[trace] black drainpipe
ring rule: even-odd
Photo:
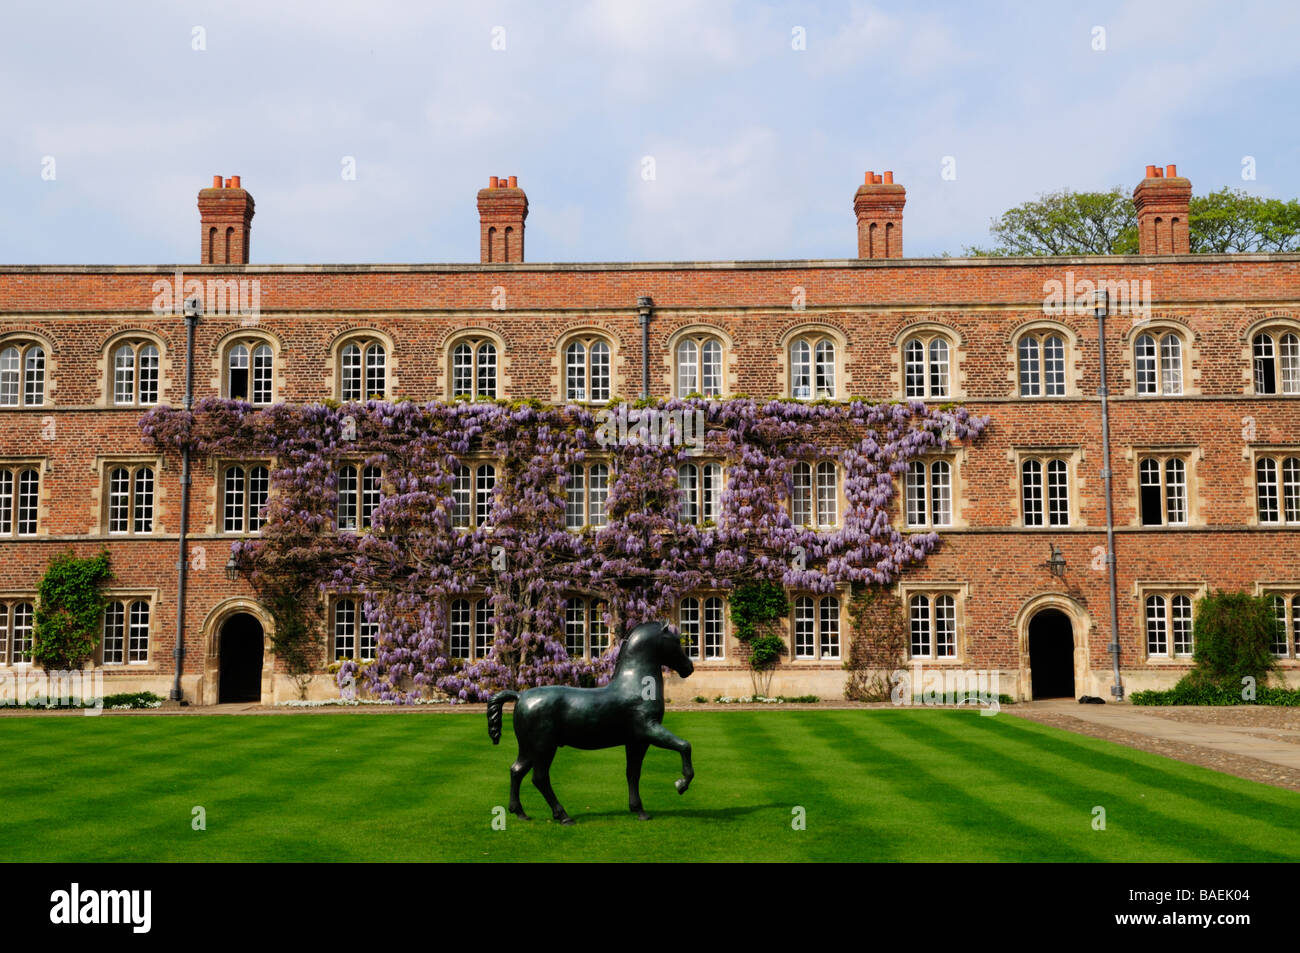
[[[181,678],[183,670],[188,559],[187,550],[188,518],[191,483],[191,469],[190,448],[188,438],[182,448],[182,461],[179,544],[177,603],[177,636],[173,655],[175,671],[173,686],[170,693],[170,700],[180,702],[182,698]],[[193,395],[194,336],[199,317],[197,300],[192,299],[185,302],[184,310],[186,327],[186,385],[183,409],[188,413],[192,411]]]
[[[649,296],[643,296],[638,298],[637,302],[641,332],[642,368],[642,386],[641,395],[642,399],[648,399],[650,387],[649,328],[651,319],[653,302]]]

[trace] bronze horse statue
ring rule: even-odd
[[[637,626],[622,644],[616,668],[607,686],[588,689],[557,685],[536,687],[520,692],[502,691],[492,697],[487,708],[489,735],[494,745],[499,743],[502,732],[502,708],[506,701],[514,701],[513,726],[520,750],[510,770],[511,786],[509,811],[528,821],[520,801],[520,783],[531,768],[534,784],[548,802],[554,818],[564,824],[574,823],[558,800],[550,784],[549,770],[557,749],[566,745],[587,751],[625,745],[629,808],[643,820],[649,819],[638,792],[642,761],[650,745],[679,752],[682,759],[682,775],[674,784],[679,794],[685,793],[692,779],[691,745],[661,726],[664,713],[662,667],[668,666],[684,678],[693,673],[693,665],[679,641],[664,623],[648,622]]]

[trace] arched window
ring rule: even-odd
[[[675,367],[676,395],[681,398],[697,393],[707,397],[719,397],[723,392],[723,345],[717,338],[709,335],[695,335],[678,340],[675,351]]]
[[[1153,594],[1146,598],[1145,605],[1147,655],[1155,657],[1191,657],[1193,650],[1193,623],[1192,600],[1187,594]]]
[[[572,340],[565,346],[563,354],[564,378],[565,382],[564,397],[566,401],[601,403],[611,400],[611,347],[605,339],[598,337],[585,337]]]
[[[952,526],[952,464],[947,460],[941,459],[932,461],[916,460],[910,462],[906,482],[906,503],[907,525],[912,528],[943,527]]]
[[[39,472],[35,467],[21,466],[0,467],[0,537],[11,536],[29,536],[37,534],[39,517]]]
[[[903,345],[905,397],[917,399],[935,399],[946,398],[951,395],[951,344],[946,336],[937,333],[932,335],[920,335],[909,338]]]
[[[269,471],[267,467],[259,464],[249,465],[237,464],[226,467],[222,476],[222,532],[231,534],[259,533],[265,519],[263,510],[269,500]]]
[[[448,615],[449,629],[448,652],[450,658],[463,660],[487,658],[496,640],[490,598],[484,597],[455,599],[450,602]]]
[[[1056,458],[1045,459],[1031,458],[1023,461],[1021,468],[1021,479],[1023,518],[1023,526],[1069,526],[1069,470],[1066,459]]]
[[[1185,525],[1188,521],[1187,471],[1185,460],[1179,456],[1164,457],[1144,457],[1139,462],[1139,514],[1142,525]]]
[[[565,650],[571,659],[598,658],[605,654],[610,646],[610,628],[608,608],[605,602],[597,599],[574,596],[565,601]]]
[[[149,658],[150,604],[144,600],[115,600],[109,602],[104,611],[104,623],[102,643],[102,660],[104,665],[121,664],[147,664]]]
[[[1256,475],[1258,518],[1260,523],[1300,523],[1300,456],[1280,455],[1259,456],[1256,460]]]
[[[695,659],[723,659],[725,650],[725,636],[723,602],[721,598],[712,596],[702,598],[691,596],[682,599],[679,605],[679,629],[688,657]]]
[[[819,529],[833,527],[837,522],[838,498],[838,471],[835,463],[823,461],[816,464],[798,462],[794,464],[792,476],[791,518],[795,525]]]
[[[371,529],[373,522],[373,515],[381,499],[382,474],[379,467],[356,464],[345,464],[337,471],[337,528],[341,531],[353,531]]]
[[[790,396],[796,399],[833,399],[837,396],[836,379],[836,344],[830,337],[817,335],[806,335],[795,338],[789,345],[790,387]]]
[[[123,464],[111,467],[108,472],[108,482],[106,522],[108,533],[115,535],[152,533],[154,528],[154,500],[155,474],[152,466]]]
[[[111,349],[112,402],[119,406],[147,406],[159,403],[160,350],[153,341],[146,339],[130,339],[118,343]]]
[[[246,401],[259,406],[272,404],[274,397],[274,352],[270,344],[258,339],[238,341],[228,346],[226,353],[226,395],[229,399]]]
[[[840,602],[835,596],[812,597],[799,595],[794,601],[792,632],[794,644],[794,658],[799,659],[838,659],[840,655]]]
[[[1055,330],[1025,332],[1018,341],[1019,389],[1020,397],[1047,397],[1064,396],[1066,392],[1066,378],[1065,374],[1067,347],[1064,335]]]
[[[363,599],[347,597],[336,600],[334,604],[334,638],[333,657],[335,661],[354,659],[361,661],[372,661],[377,657],[378,623],[368,617]]]
[[[1261,331],[1253,338],[1254,376],[1255,394],[1300,394],[1300,338],[1295,331],[1284,328]]]
[[[46,356],[42,345],[33,341],[13,341],[0,347],[0,407],[40,406],[44,404]]]
[[[0,601],[0,661],[9,666],[18,666],[31,664],[34,636],[34,604],[29,601]]]
[[[1140,395],[1181,395],[1184,391],[1182,338],[1176,333],[1170,332],[1162,334],[1143,332],[1134,340],[1134,359],[1136,391]]]
[[[910,654],[912,658],[925,659],[952,658],[956,656],[956,603],[952,594],[917,594],[911,597],[909,604],[910,638]]]
[[[678,466],[679,518],[684,522],[702,526],[717,523],[723,482],[721,465],[714,463],[688,463]]]
[[[339,400],[357,402],[372,399],[383,400],[387,395],[387,352],[383,342],[365,337],[348,340],[339,351]]]
[[[610,477],[609,466],[604,463],[572,464],[568,472],[566,486],[565,525],[568,530],[581,530],[587,527],[602,527],[607,523],[606,505]]]
[[[453,345],[451,352],[451,398],[485,398],[494,399],[498,397],[498,347],[491,339],[474,337],[461,339]]]
[[[453,470],[453,495],[452,524],[454,528],[463,529],[488,526],[491,522],[494,489],[496,485],[496,469],[493,464],[487,463],[469,466],[458,463]]]

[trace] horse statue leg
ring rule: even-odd
[[[537,752],[534,760],[533,775],[533,783],[541,793],[552,810],[553,819],[557,820],[566,825],[571,825],[575,823],[559,802],[550,783],[549,770],[556,752],[554,746],[545,750]]]
[[[533,760],[526,756],[521,746],[518,755],[510,770],[511,781],[509,811],[524,820],[531,820],[522,807],[520,799],[520,787],[524,777],[533,766]]]
[[[694,776],[691,759],[691,746],[689,742],[674,735],[661,725],[656,723],[648,726],[645,732],[645,740],[658,747],[679,752],[682,759],[682,777],[676,780],[675,787],[679,794],[684,794],[688,788]]]
[[[644,810],[639,792],[639,783],[643,760],[648,748],[648,743],[641,740],[635,740],[630,742],[625,746],[626,756],[626,772],[629,795],[629,809],[637,814],[640,820],[647,820],[651,817]]]

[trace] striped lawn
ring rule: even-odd
[[[693,743],[697,776],[686,796],[674,793],[678,757],[652,748],[643,771],[642,796],[654,820],[642,823],[627,813],[622,751],[582,752],[562,748],[551,773],[558,795],[579,824],[566,829],[551,822],[540,794],[528,782],[522,795],[532,823],[510,817],[505,830],[493,830],[493,808],[506,803],[514,740],[508,725],[500,748],[490,745],[483,714],[4,718],[0,725],[0,859],[7,861],[210,861],[631,860],[1140,861],[1300,861],[1300,795],[1017,719],[950,710],[859,710],[843,711],[669,712],[666,725]],[[193,807],[206,808],[206,831],[192,830]],[[1094,830],[1095,807],[1105,809],[1105,831]],[[795,808],[803,808],[807,829],[794,830]]]

